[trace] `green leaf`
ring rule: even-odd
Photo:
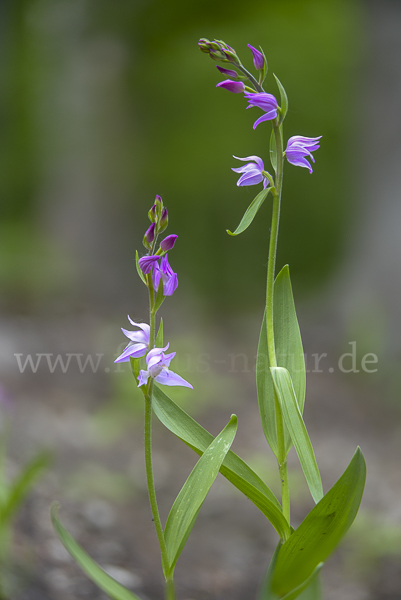
[[[232,236],[238,235],[247,229],[254,219],[258,211],[262,205],[267,196],[271,189],[271,187],[268,187],[260,192],[254,199],[248,207],[244,214],[242,219],[236,230],[233,232],[227,229],[227,233]]]
[[[164,292],[164,288],[163,281],[160,279],[158,288],[156,294],[155,303],[154,307],[153,309],[156,313],[163,303],[165,299]]]
[[[276,596],[272,594],[271,585],[275,567],[280,549],[282,545],[281,539],[277,545],[273,555],[265,578],[263,582],[261,587],[258,592],[257,600],[275,600]]]
[[[22,471],[13,483],[12,483],[5,500],[0,509],[0,528],[10,521],[16,513],[32,487],[44,469],[49,466],[51,459],[50,453],[45,451],[41,453],[25,466]]]
[[[163,320],[161,317],[159,327],[155,342],[155,347],[158,348],[163,348]]]
[[[293,298],[288,265],[285,265],[277,276],[274,285],[274,309],[273,313],[276,357],[278,366],[282,366],[288,370],[294,385],[297,400],[302,414],[304,408],[306,383],[305,364],[302,342]],[[259,408],[264,434],[274,454],[278,457],[278,452],[276,428],[276,413],[273,382],[270,371],[267,340],[266,320],[264,314],[259,341],[256,365],[256,378]],[[292,445],[291,437],[285,426],[284,431],[285,447],[287,454]]]
[[[304,351],[293,298],[289,269],[288,265],[285,265],[277,275],[274,286],[274,324],[276,357],[278,366],[282,366],[288,370],[292,379],[297,400],[301,413],[303,413],[305,401],[306,379]]]
[[[281,107],[280,122],[281,124],[284,120],[288,110],[288,98],[284,88],[280,81],[275,74],[273,74],[275,78],[277,85],[278,86],[281,98]]]
[[[164,533],[171,572],[173,572],[175,565],[193,527],[200,509],[210,489],[218,474],[223,461],[233,442],[237,429],[237,417],[232,415],[228,424],[203,453],[179,493],[169,513]]]
[[[311,576],[307,581],[308,583],[307,587],[304,590],[298,597],[298,600],[322,600],[322,592],[321,579],[319,574],[322,567],[323,567],[324,563],[320,563]]]
[[[90,557],[74,539],[61,523],[58,516],[58,511],[59,505],[56,501],[51,508],[51,518],[53,526],[61,542],[72,557],[78,564],[88,577],[101,589],[114,600],[141,600],[134,594],[110,576],[96,563]]]
[[[297,529],[282,546],[277,561],[272,583],[273,591],[281,597],[290,592],[310,577],[319,564],[325,561],[339,543],[350,527],[358,511],[364,488],[366,476],[366,465],[361,451],[358,447],[346,470],[337,482],[322,499],[311,511]]]
[[[136,252],[136,267],[138,274],[145,285],[147,285],[147,282],[143,273],[139,266],[139,255],[137,250]]]
[[[140,367],[140,363],[141,359],[140,358],[136,358],[130,357],[130,362],[132,373],[133,373],[135,378],[138,379],[139,375]]]
[[[297,598],[300,600],[319,600],[321,596],[320,583],[318,575],[319,575],[320,571],[324,565],[324,563],[319,563],[311,575],[305,581],[282,598],[282,600],[294,600]]]
[[[299,598],[299,600],[320,600],[320,583],[318,579],[318,575],[324,563],[320,563],[313,572],[311,576],[305,580],[305,581],[283,597],[279,596],[272,591],[272,585],[275,568],[282,545],[281,540],[277,546],[270,563],[266,578],[262,585],[258,595],[258,600],[286,600],[295,600],[295,598]]]
[[[278,398],[284,419],[299,458],[302,469],[312,496],[316,503],[322,499],[323,495],[322,485],[319,470],[316,461],[314,451],[305,426],[297,401],[289,372],[284,367],[271,367],[270,370],[272,374],[274,387]]]
[[[280,504],[269,488],[243,460],[230,450],[227,455],[219,471],[255,504],[268,519],[276,530],[283,540],[290,535],[290,528],[282,512]],[[153,405],[154,411],[159,420],[173,433],[197,453],[202,454],[213,440],[213,436],[176,404],[158,387],[153,386]]]
[[[275,172],[277,172],[277,153],[275,137],[274,130],[272,129],[270,140],[270,161]]]

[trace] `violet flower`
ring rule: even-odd
[[[243,173],[237,182],[237,186],[247,186],[257,184],[263,181],[263,187],[265,190],[269,183],[267,177],[263,174],[264,170],[264,165],[262,159],[256,156],[249,156],[244,158],[240,158],[235,156],[233,157],[237,159],[243,161],[252,161],[241,167],[237,168],[232,168],[233,171],[237,173]]]
[[[169,369],[170,363],[176,354],[175,352],[168,354],[163,353],[168,349],[169,345],[168,343],[164,348],[154,348],[146,355],[147,370],[140,370],[138,380],[138,387],[147,384],[149,377],[153,378],[159,384],[171,386],[183,386],[193,389],[192,385],[181,377]]]
[[[262,122],[269,120],[275,119],[277,115],[278,104],[276,98],[272,94],[266,93],[246,93],[245,97],[248,101],[249,105],[247,108],[254,106],[261,108],[266,113],[261,117],[254,122],[253,129],[254,129]]]
[[[147,255],[145,256],[140,258],[138,262],[140,268],[144,274],[149,274],[155,262],[157,262],[160,258],[160,256],[154,255]]]
[[[155,290],[158,290],[160,282],[162,280],[163,288],[163,296],[171,296],[174,292],[178,285],[178,281],[177,274],[173,272],[173,271],[168,261],[167,255],[162,257],[160,261],[160,268],[158,262],[153,271],[153,286]]]
[[[145,323],[134,323],[128,315],[129,322],[134,326],[140,329],[137,331],[129,331],[122,328],[122,331],[126,337],[130,340],[130,342],[119,357],[114,361],[115,363],[128,362],[130,358],[138,358],[142,357],[146,354],[149,343],[150,335],[150,326]]]
[[[224,81],[217,84],[216,87],[220,87],[234,93],[241,93],[245,91],[245,86],[243,82],[241,81],[233,81],[229,79]]]
[[[311,151],[317,150],[320,146],[318,142],[322,136],[312,138],[300,136],[293,136],[288,141],[285,153],[289,162],[294,165],[308,168],[309,172],[313,172],[311,165],[305,157],[309,156],[314,163],[315,161]]]
[[[178,236],[174,234],[172,234],[164,238],[160,244],[160,247],[162,251],[167,251],[173,248],[175,244],[176,240]]]
[[[252,46],[253,45],[248,44],[248,48],[250,48],[252,52],[254,65],[256,70],[263,70],[263,69],[265,65],[265,60],[263,54],[258,50]]]

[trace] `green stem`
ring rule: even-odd
[[[275,138],[277,157],[277,166],[275,186],[275,191],[273,188],[273,206],[269,250],[266,292],[266,324],[268,348],[270,367],[277,367],[274,333],[273,306],[276,259],[279,224],[281,199],[283,175],[283,147],[282,136],[277,118],[273,123],[273,127]],[[284,426],[282,412],[276,394],[275,395],[276,429],[277,430],[278,452],[277,460],[279,469],[282,495],[282,505],[283,513],[289,524],[290,522],[290,501],[288,479],[287,465],[284,440]]]
[[[176,600],[175,587],[174,582],[172,578],[166,580],[165,595],[166,600]]]
[[[166,544],[158,508],[154,480],[152,459],[151,436],[152,408],[152,396],[153,380],[151,380],[145,395],[145,423],[144,436],[145,462],[149,499],[153,518],[161,552],[161,559],[163,571],[166,580],[166,584],[171,581],[170,574],[170,570]],[[173,598],[173,596],[167,596],[167,598]]]

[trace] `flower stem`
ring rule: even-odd
[[[270,238],[267,276],[266,297],[266,322],[269,362],[271,367],[277,367],[275,347],[274,331],[273,310],[274,286],[277,246],[283,175],[283,145],[282,136],[278,119],[273,122],[273,129],[275,137],[277,160],[277,165],[275,187],[272,191],[273,193],[273,205]],[[278,456],[277,458],[280,476],[282,496],[282,507],[283,513],[289,524],[290,521],[290,502],[286,456],[284,440],[284,426],[282,413],[279,402],[275,393],[276,431],[277,431],[278,451]]]
[[[151,380],[145,394],[145,421],[144,436],[145,462],[149,499],[153,518],[161,552],[161,559],[163,571],[166,581],[166,598],[169,600],[174,600],[174,585],[171,577],[167,550],[157,502],[154,480],[152,459],[151,436],[152,408],[152,395],[153,381]]]

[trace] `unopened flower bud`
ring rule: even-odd
[[[156,204],[153,204],[152,208],[149,210],[148,214],[149,220],[153,223],[155,223],[157,219],[157,209]]]
[[[229,46],[224,42],[220,40],[216,40],[210,41],[205,38],[201,38],[198,43],[198,45],[201,51],[209,54],[210,57],[215,60],[220,60],[224,62],[230,62],[234,64],[240,64],[239,58],[236,54],[235,50]]]
[[[198,42],[198,46],[201,51],[209,54],[209,45],[210,41],[205,38],[201,38]]]
[[[237,71],[226,69],[217,65],[216,64],[216,68],[224,75],[233,79],[237,79],[238,77]]]
[[[174,234],[172,234],[168,236],[160,243],[160,246],[161,250],[165,252],[168,251],[174,247],[176,240],[178,236]]]
[[[159,227],[158,231],[160,232],[164,231],[167,227],[168,223],[168,212],[166,207],[163,207],[160,218],[159,223]]]
[[[262,71],[264,69],[265,65],[265,59],[262,53],[258,50],[249,44],[248,45],[252,52],[254,65],[256,70]]]
[[[152,223],[151,225],[146,232],[144,238],[143,242],[145,246],[145,247],[150,248],[155,238],[155,223]]]
[[[245,91],[245,86],[243,82],[238,81],[233,81],[229,79],[224,81],[217,84],[216,87],[220,87],[234,93],[241,93]]]
[[[159,218],[162,209],[163,207],[163,203],[162,198],[158,195],[157,194],[155,198],[156,212],[156,213]]]

